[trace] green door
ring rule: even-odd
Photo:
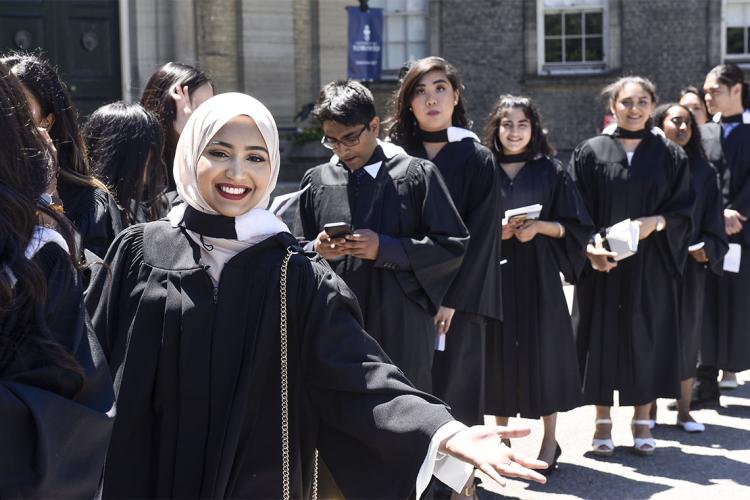
[[[0,53],[12,50],[41,50],[58,69],[62,78],[66,82],[81,115],[87,115],[101,105],[121,98],[121,82],[118,4],[117,0],[26,0],[18,1],[0,0]]]

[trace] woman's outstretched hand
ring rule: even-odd
[[[519,428],[511,429],[500,426],[493,426],[477,425],[457,432],[443,441],[440,445],[440,451],[473,465],[500,485],[505,486],[506,482],[503,477],[518,478],[544,484],[547,479],[533,469],[546,469],[548,464],[543,461],[522,456],[503,444],[501,439],[516,438],[530,435],[530,428]]]

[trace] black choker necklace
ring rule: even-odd
[[[649,132],[646,128],[635,131],[628,130],[621,128],[618,126],[612,134],[613,137],[624,139],[642,139],[646,137]]]
[[[434,132],[430,132],[419,129],[419,136],[423,142],[434,143],[449,142],[447,129],[442,130]]]
[[[517,154],[509,155],[503,154],[499,154],[498,159],[501,164],[517,163],[526,162],[532,159],[531,154],[527,151]]]
[[[186,228],[202,236],[225,239],[237,239],[237,235],[235,225],[235,218],[221,215],[213,215],[204,213],[197,210],[190,206],[187,206],[183,220]]]
[[[724,123],[742,123],[743,119],[742,113],[739,114],[738,114],[727,116],[722,116],[721,118],[721,122]]]

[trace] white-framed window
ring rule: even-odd
[[[607,0],[537,0],[537,24],[538,70],[539,74],[601,72],[607,69],[608,29]]]
[[[735,60],[750,61],[750,0],[725,0],[724,9],[724,31],[723,35],[724,55],[725,59],[730,61]]]
[[[369,7],[383,8],[384,38],[382,68],[384,75],[396,75],[405,62],[414,59],[419,59],[428,56],[428,0],[369,0]]]

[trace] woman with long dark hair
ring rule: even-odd
[[[403,147],[410,155],[429,160],[438,167],[459,213],[471,236],[469,246],[458,274],[452,283],[435,318],[436,334],[445,336],[445,351],[436,351],[433,366],[433,391],[439,397],[449,403],[458,419],[469,425],[482,422],[484,411],[484,382],[485,334],[488,324],[502,319],[502,292],[500,284],[500,236],[497,230],[500,226],[500,192],[492,154],[470,130],[463,100],[463,88],[456,68],[441,57],[428,57],[412,63],[393,96],[390,114],[385,126],[391,141]]]
[[[47,130],[57,151],[57,162],[59,166],[57,189],[65,214],[72,223],[79,237],[81,251],[87,249],[102,258],[115,235],[112,223],[113,217],[116,213],[116,206],[105,185],[91,171],[85,146],[78,124],[78,114],[65,85],[49,62],[34,54],[22,53],[13,53],[0,59],[21,82],[36,125]]]
[[[89,338],[85,323],[81,282],[70,251],[75,248],[69,223],[63,216],[48,207],[46,198],[54,177],[54,158],[44,144],[44,138],[34,125],[19,83],[4,64],[0,63],[0,170],[0,427],[0,451],[3,465],[0,469],[0,494],[3,498],[96,497],[112,424],[114,402],[111,379],[95,338]]]
[[[653,455],[656,444],[651,434],[649,412],[651,404],[657,397],[679,397],[678,285],[687,256],[693,199],[688,161],[683,150],[651,128],[651,117],[656,101],[655,87],[642,76],[621,77],[602,91],[617,122],[600,135],[585,141],[576,148],[571,159],[571,168],[597,233],[586,249],[590,265],[585,267],[575,290],[574,317],[585,404],[596,404],[596,427],[592,447],[595,454],[610,455],[614,452],[610,414],[614,390],[619,390],[619,405],[635,407],[632,428],[635,454]]]
[[[118,238],[106,258],[111,274],[100,273],[87,299],[97,334],[117,378],[118,412],[104,475],[104,496],[120,498],[301,498],[311,496],[317,468],[316,447],[345,496],[353,498],[406,498],[416,490],[417,499],[434,472],[452,462],[459,467],[459,490],[468,478],[462,461],[471,463],[501,482],[500,474],[510,473],[544,482],[543,477],[522,466],[545,467],[540,462],[512,455],[500,442],[507,430],[480,426],[468,429],[455,421],[435,397],[415,390],[362,327],[362,316],[354,294],[319,256],[303,252],[283,222],[265,208],[278,177],[280,165],[277,127],[268,109],[250,96],[228,92],[211,98],[191,116],[177,145],[174,168],[176,185],[183,203],[174,206],[166,219],[129,227]],[[438,449],[451,456],[435,466]]]
[[[166,173],[161,162],[163,143],[163,135],[161,127],[155,116],[138,104],[130,104],[120,101],[98,108],[89,118],[83,131],[90,158],[91,167],[112,189],[117,201],[120,214],[119,226],[124,228],[135,223],[156,220],[161,216],[158,204],[160,192],[165,183]]]
[[[723,208],[716,169],[707,161],[701,143],[700,129],[693,114],[686,106],[676,103],[667,103],[656,108],[653,118],[655,125],[664,131],[668,139],[683,147],[688,157],[695,200],[692,212],[692,231],[690,235],[689,255],[680,283],[680,360],[681,386],[680,397],[677,403],[677,425],[689,432],[703,432],[704,425],[695,421],[690,413],[690,403],[692,388],[697,366],[704,312],[706,276],[709,272],[721,276],[723,259],[728,247],[723,221]]]
[[[149,79],[142,94],[140,104],[147,110],[156,115],[162,128],[164,136],[164,146],[162,154],[162,161],[167,172],[167,204],[171,204],[176,194],[176,189],[172,171],[176,145],[184,127],[191,113],[201,105],[207,99],[214,95],[214,86],[212,81],[202,72],[196,68],[183,63],[169,62],[159,68]]]
[[[693,400],[693,407],[719,405],[719,388],[716,381],[719,369],[734,373],[750,368],[750,333],[747,326],[750,321],[749,305],[750,289],[750,231],[745,228],[750,212],[750,93],[743,70],[735,64],[723,64],[713,68],[706,76],[703,87],[709,112],[714,115],[714,121],[702,126],[701,133],[707,157],[718,170],[724,211],[725,231],[729,239],[730,253],[739,255],[739,269],[728,270],[720,277],[708,275],[706,292],[707,302],[705,328],[701,349],[701,361],[697,375],[698,381]]]
[[[556,413],[573,409],[581,404],[581,388],[573,330],[560,276],[561,272],[569,283],[575,283],[586,261],[584,252],[593,227],[574,182],[561,164],[553,159],[554,151],[549,144],[538,111],[529,98],[503,94],[492,109],[485,128],[483,142],[493,153],[499,168],[503,207],[506,211],[538,204],[542,206],[538,219],[530,219],[521,214],[503,221],[502,234],[502,251],[503,323],[487,335],[486,414],[496,415],[497,425],[507,425],[509,417],[519,415],[524,418],[543,418],[544,436],[538,458],[551,465],[545,472],[552,472],[561,451],[556,439]]]

